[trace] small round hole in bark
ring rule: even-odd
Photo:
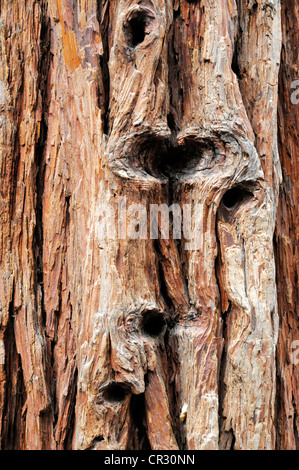
[[[166,324],[166,322],[162,313],[157,311],[148,311],[143,314],[142,323],[142,330],[148,335],[153,336],[151,337],[156,337],[160,334],[161,334]]]
[[[229,190],[225,193],[222,200],[224,205],[227,209],[231,209],[235,207],[246,199],[251,196],[251,193],[244,189],[239,187],[237,187]]]
[[[130,22],[131,36],[132,46],[135,47],[139,44],[143,42],[145,38],[145,32],[146,22],[144,17],[140,16],[138,17],[132,18]]]
[[[124,24],[124,28],[128,41],[130,47],[135,48],[142,43],[143,43],[146,37],[151,31],[154,26],[155,17],[151,10],[146,8],[135,7],[130,11],[129,16],[126,20]]]
[[[103,395],[104,399],[110,402],[115,403],[120,403],[124,401],[128,393],[128,391],[126,387],[122,384],[116,383],[110,383],[105,389]]]

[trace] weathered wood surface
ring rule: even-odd
[[[276,251],[278,302],[280,321],[277,352],[277,402],[278,406],[277,415],[278,424],[277,429],[277,447],[287,449],[298,448],[299,444],[298,434],[299,424],[299,392],[298,373],[299,363],[298,359],[299,321],[299,290],[298,286],[299,234],[298,222],[299,214],[298,188],[299,184],[299,154],[298,133],[299,121],[298,78],[299,50],[299,7],[297,3],[283,0],[282,5],[282,33],[283,41],[279,82],[279,106],[278,111],[279,133],[279,150],[283,173],[283,180],[280,193],[275,239],[276,243]],[[298,82],[294,90],[294,81]]]
[[[7,1],[0,2],[1,265],[0,288],[0,440],[2,449],[294,449],[298,444],[298,367],[291,358],[294,341],[298,341],[298,147],[299,105],[291,104],[292,82],[298,78],[299,10],[295,2],[274,0],[142,0],[45,0]],[[186,229],[180,241],[172,231],[167,238],[163,216],[157,219],[159,238],[151,239],[149,223],[142,235],[135,213],[161,205],[189,208],[198,244],[193,248]],[[111,207],[111,218],[103,224],[102,206]],[[129,209],[124,220],[119,220],[124,206]],[[118,222],[114,234],[114,213]]]

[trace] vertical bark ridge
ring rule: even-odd
[[[298,66],[299,54],[298,50],[299,28],[299,11],[298,4],[282,0],[282,33],[283,41],[279,80],[278,134],[279,138],[279,151],[283,177],[279,200],[275,238],[278,296],[278,303],[280,324],[277,353],[277,401],[278,405],[277,426],[277,449],[298,449],[299,409],[298,383],[299,371],[299,366],[296,360],[295,352],[298,348],[299,334],[298,306],[299,302],[298,290],[298,243],[299,237],[297,220],[299,203],[298,198],[298,130],[299,122],[298,83],[294,88],[294,83],[298,78]]]
[[[42,28],[44,13],[44,5],[34,1],[28,1],[21,5],[14,1],[11,6],[4,5],[1,12],[3,16],[2,29],[4,43],[1,50],[3,81],[5,99],[2,104],[6,107],[7,128],[11,128],[12,134],[5,131],[6,137],[11,136],[10,148],[15,152],[9,156],[13,159],[13,173],[7,172],[8,182],[7,186],[8,194],[13,194],[14,200],[9,206],[14,210],[10,222],[15,228],[11,235],[10,261],[7,257],[2,279],[10,279],[10,285],[14,284],[14,304],[11,312],[15,314],[14,331],[17,352],[21,356],[26,392],[26,403],[21,411],[26,418],[23,448],[40,448],[51,445],[51,402],[48,381],[48,368],[46,347],[41,318],[41,290],[37,280],[37,272],[35,238],[36,218],[36,192],[37,152],[42,116],[42,97],[39,87],[42,56]],[[5,324],[10,316],[7,309],[3,319],[2,331],[5,331]],[[3,293],[7,298],[7,284]],[[45,442],[44,435],[46,431],[49,435]],[[26,17],[26,26],[22,19]],[[13,74],[20,79],[13,79]]]

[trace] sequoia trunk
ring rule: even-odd
[[[3,449],[297,449],[299,428],[298,239],[298,132],[299,124],[298,73],[299,7],[290,0],[23,0],[0,0],[0,109],[1,188],[0,365],[0,444]]]

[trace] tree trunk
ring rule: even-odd
[[[299,124],[298,73],[299,7],[289,0],[0,0],[0,144],[1,148],[0,405],[0,448],[6,449],[298,449],[299,410],[298,231],[298,132]]]

